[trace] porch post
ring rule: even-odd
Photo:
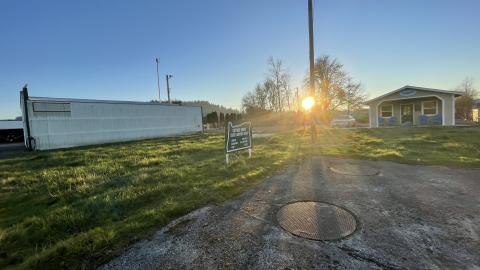
[[[456,95],[452,94],[452,126],[455,126],[456,123],[455,122],[456,113],[455,100],[455,96]]]
[[[442,126],[446,126],[447,125],[445,121],[445,113],[446,115],[445,106],[445,99],[441,98],[440,97],[442,104]]]

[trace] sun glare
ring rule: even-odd
[[[309,97],[304,98],[302,102],[302,106],[305,110],[309,111],[314,105],[315,103],[314,98],[309,96]]]

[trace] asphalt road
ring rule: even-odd
[[[22,152],[25,151],[25,147],[23,142],[18,142],[20,143],[0,143],[0,156],[12,153]]]
[[[318,157],[304,161],[271,178],[239,197],[219,205],[207,206],[174,221],[159,231],[150,239],[136,243],[123,254],[106,265],[101,269],[480,269],[480,170],[450,168],[435,166],[418,166],[398,164],[389,162],[361,161]],[[276,214],[280,207],[289,202],[303,200],[324,201],[344,207],[356,215],[360,225],[355,233],[345,239],[334,241],[314,241],[295,236],[281,228],[276,219]],[[355,172],[355,168],[379,171],[376,175],[358,176],[339,173],[338,168],[348,168],[344,172]],[[335,166],[336,172],[330,168]]]

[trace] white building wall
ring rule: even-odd
[[[27,103],[29,115],[30,135],[35,141],[35,149],[41,150],[125,141],[192,133],[202,131],[202,122],[201,107],[135,102],[128,102],[60,99],[38,98],[30,98]]]

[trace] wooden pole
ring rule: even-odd
[[[310,69],[309,84],[310,88],[309,91],[312,98],[315,94],[314,72],[314,43],[313,22],[313,7],[312,0],[308,0],[308,14],[309,36],[309,63]]]

